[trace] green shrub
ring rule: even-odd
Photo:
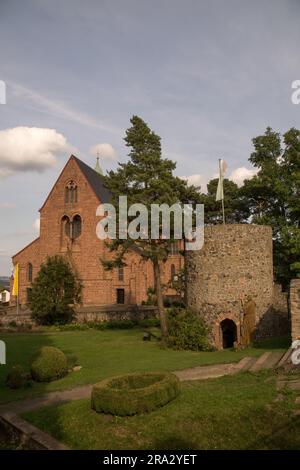
[[[80,303],[82,285],[76,275],[73,271],[72,267],[64,257],[56,255],[52,257],[48,257],[41,267],[37,275],[32,284],[30,296],[28,304],[32,314],[32,318],[39,324],[45,325],[62,324],[71,322],[75,313],[74,308],[76,304]]]
[[[88,327],[94,329],[99,330],[103,330],[107,329],[107,322],[99,322],[93,321],[89,321],[86,323]]]
[[[93,321],[95,322],[87,322],[88,327],[91,328],[98,330],[113,329],[129,329],[133,328],[137,325],[137,321],[131,320],[113,320],[111,321],[107,321],[99,322]]]
[[[168,323],[169,335],[167,343],[169,347],[176,349],[183,350],[205,351],[212,350],[208,337],[208,329],[204,321],[195,313],[188,310],[177,308],[169,309],[168,316]]]
[[[60,331],[82,331],[90,329],[102,330],[111,329],[131,329],[137,327],[147,328],[148,327],[159,327],[160,323],[159,319],[128,320],[124,319],[125,320],[98,321],[89,321],[84,323],[74,322],[66,324],[55,324],[54,326]]]
[[[130,329],[134,328],[137,324],[137,321],[131,320],[113,320],[108,322],[107,323],[107,328],[110,329]]]
[[[138,322],[138,326],[142,328],[160,327],[160,320],[158,319],[143,319]]]
[[[91,398],[91,407],[96,411],[121,416],[128,416],[141,413],[149,412],[157,408],[166,404],[177,396],[180,391],[180,384],[179,380],[174,374],[162,372],[148,372],[146,373],[135,373],[104,380],[93,387]]]
[[[13,389],[17,389],[21,388],[25,385],[26,381],[26,375],[21,365],[15,365],[17,366],[13,366],[11,370],[8,374],[6,380],[6,384],[9,388]]]
[[[63,352],[57,348],[48,346],[44,346],[33,355],[31,362],[31,373],[33,379],[39,382],[49,382],[63,377],[67,374],[68,370],[68,363],[67,358]]]
[[[62,331],[82,331],[87,330],[90,328],[88,324],[86,323],[73,322],[68,324],[60,324],[56,325],[59,330]]]

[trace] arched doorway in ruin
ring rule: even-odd
[[[230,348],[232,348],[237,340],[237,327],[236,323],[232,320],[228,318],[227,318],[223,320],[222,320],[220,324],[221,337],[222,345],[223,349]]]

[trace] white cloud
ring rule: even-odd
[[[17,206],[13,203],[5,202],[1,203],[0,204],[0,209],[13,209]]]
[[[207,188],[207,184],[206,180],[202,175],[198,174],[192,174],[194,175],[186,176],[181,176],[182,179],[186,180],[189,186],[192,185],[196,186],[197,187],[201,186],[201,192],[206,192]]]
[[[250,179],[257,173],[257,169],[248,169],[245,167],[241,167],[232,171],[228,178],[236,183],[239,187],[243,185],[244,180],[249,179]]]
[[[71,152],[75,149],[70,146],[65,137],[54,129],[30,127],[16,127],[0,131],[0,176],[5,177],[20,171],[36,171],[41,172],[50,167],[55,165],[57,156],[64,152]]]
[[[241,167],[232,171],[229,176],[224,175],[230,180],[234,181],[239,187],[242,186],[245,179],[250,179],[257,173],[257,169],[248,169],[245,167]],[[219,174],[215,173],[208,179],[203,176],[204,175],[199,174],[195,174],[188,176],[181,176],[181,178],[187,180],[188,185],[193,185],[197,187],[201,186],[201,192],[207,193],[207,183],[212,179],[219,178]]]
[[[40,230],[40,218],[38,218],[34,221],[33,226],[33,227],[39,234]]]
[[[100,143],[95,145],[90,148],[90,153],[95,156],[99,156],[101,158],[99,159],[110,160],[116,160],[116,152],[112,145],[108,143]]]

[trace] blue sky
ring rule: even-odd
[[[1,48],[0,77],[7,85],[7,104],[0,107],[0,275],[10,274],[10,256],[38,235],[34,226],[39,209],[71,151],[94,167],[95,158],[90,152],[91,145],[104,144],[101,163],[104,170],[115,167],[118,161],[125,161],[127,152],[122,140],[132,114],[138,114],[161,136],[164,155],[177,161],[177,175],[192,177],[191,181],[204,183],[216,174],[220,156],[228,162],[228,175],[238,180],[251,167],[247,160],[251,151],[251,138],[265,131],[267,125],[283,132],[292,126],[299,127],[300,107],[291,103],[291,82],[300,78],[300,2],[296,0],[225,0],[96,0],[0,0],[0,40]]]

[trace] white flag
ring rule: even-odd
[[[219,160],[219,178],[216,196],[216,201],[223,200],[224,198],[223,180],[227,169],[227,163],[223,159]]]

